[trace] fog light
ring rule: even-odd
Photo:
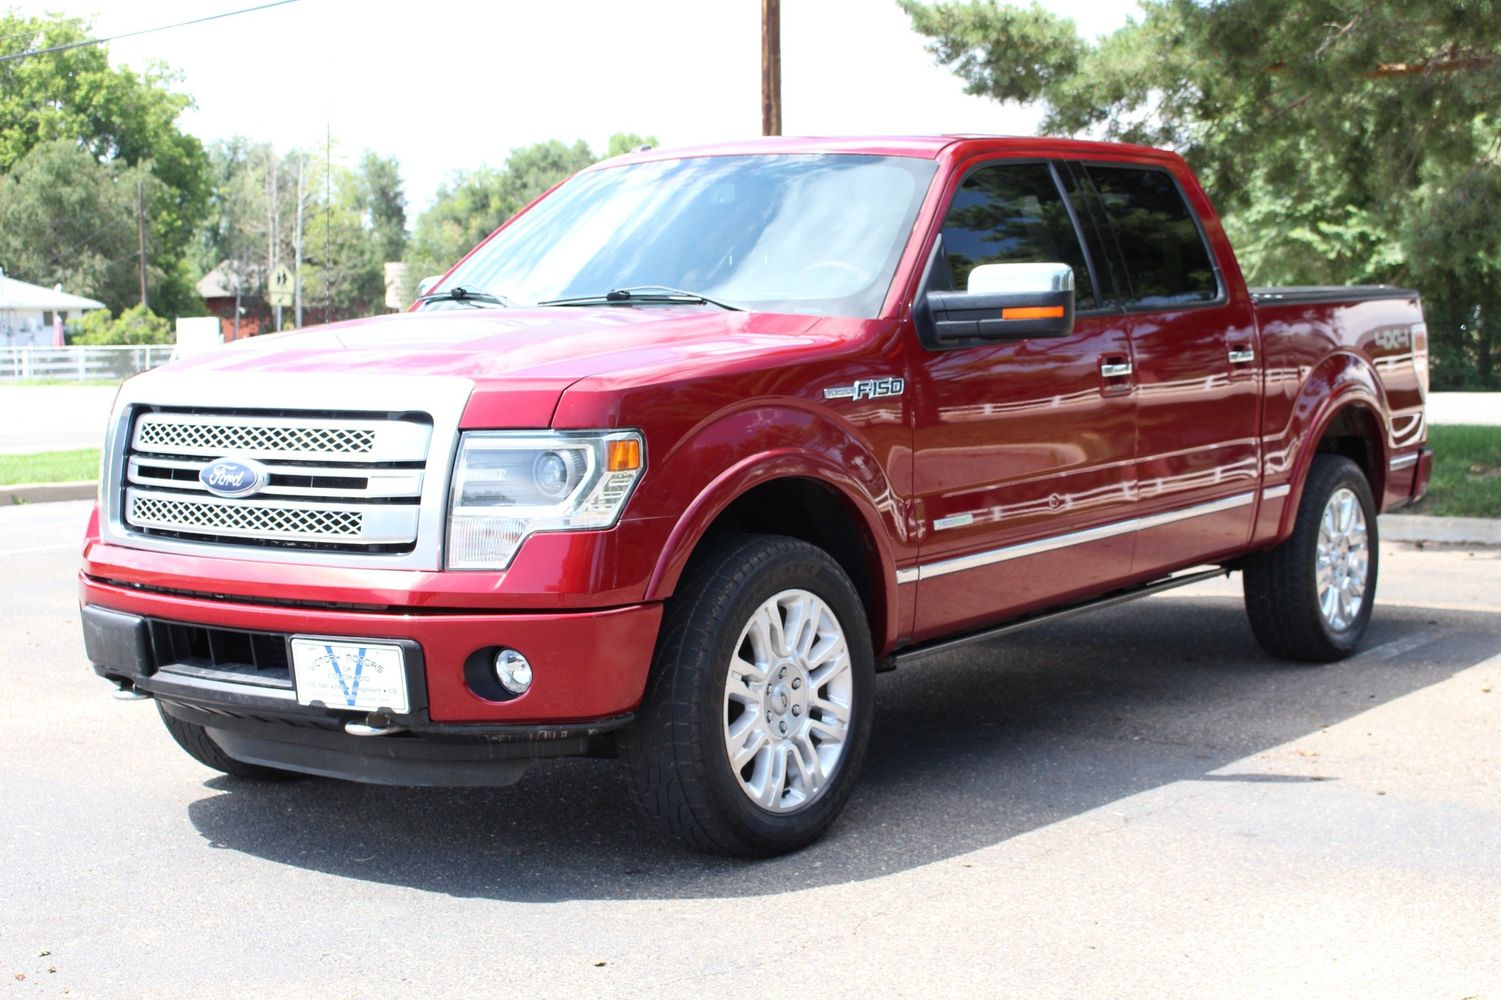
[[[513,649],[503,649],[495,656],[495,673],[502,686],[508,691],[516,695],[524,694],[530,687],[533,675],[531,666],[523,655]]]

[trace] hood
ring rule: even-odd
[[[218,373],[282,377],[341,375],[459,377],[475,383],[471,407],[490,413],[512,408],[518,426],[536,426],[543,413],[549,418],[564,389],[581,379],[602,375],[636,382],[745,362],[747,356],[796,354],[843,340],[847,334],[813,335],[820,319],[813,316],[740,312],[679,306],[633,307],[559,307],[519,310],[439,310],[389,315],[242,340],[159,369],[176,377]]]
[[[395,314],[246,339],[173,365],[174,370],[292,373],[341,371],[350,373],[461,376],[482,383],[508,379],[573,381],[591,375],[632,370],[656,364],[785,344],[787,336],[802,333],[817,322],[817,317],[740,312],[669,305],[665,307],[558,307],[523,310],[450,310]]]

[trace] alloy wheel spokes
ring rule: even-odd
[[[1350,628],[1358,618],[1364,606],[1370,567],[1369,537],[1365,514],[1356,494],[1348,488],[1341,488],[1331,495],[1321,515],[1314,571],[1319,608],[1326,625],[1337,632]]]
[[[854,688],[847,641],[838,619],[825,601],[806,590],[786,590],[772,597],[752,612],[728,666],[724,702],[724,741],[730,767],[746,795],[760,807],[772,812],[787,812],[810,803],[822,794],[844,753],[851,720]]]

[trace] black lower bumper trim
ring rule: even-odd
[[[210,727],[207,733],[228,755],[243,762],[319,776],[373,784],[409,786],[505,786],[519,781],[529,763],[521,759],[453,759],[437,760],[371,755],[363,749],[341,749],[253,736],[236,731]],[[389,741],[395,737],[347,737],[364,742],[375,740]]]
[[[549,729],[556,736],[539,738],[519,734],[467,734],[462,726],[445,727],[443,736],[411,732],[380,736],[354,736],[339,730],[287,720],[245,718],[158,698],[163,710],[174,717],[204,727],[212,738],[227,754],[243,762],[316,775],[375,784],[427,786],[495,786],[515,783],[533,760],[562,756],[586,755],[598,749],[595,728]]]

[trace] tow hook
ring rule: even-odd
[[[390,717],[382,713],[370,713],[361,721],[350,720],[344,724],[344,731],[350,735],[371,737],[392,735],[406,731],[406,727],[392,723]]]
[[[137,701],[149,699],[153,696],[136,688],[129,681],[116,681],[116,689],[112,692],[112,696],[115,700],[126,701]]]

